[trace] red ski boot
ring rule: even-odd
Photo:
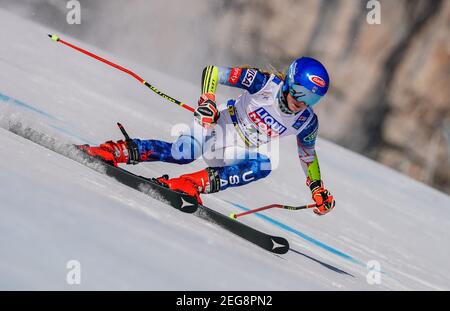
[[[180,177],[168,179],[168,175],[165,175],[156,179],[158,182],[168,187],[173,190],[182,192],[196,198],[199,203],[202,204],[202,201],[200,197],[200,193],[209,193],[218,192],[220,189],[220,179],[217,170],[213,168],[208,168],[194,173],[182,175]]]
[[[104,143],[99,146],[79,145],[76,147],[89,155],[98,158],[103,161],[111,164],[117,167],[118,163],[122,163],[135,164],[139,162],[137,154],[137,147],[133,146],[122,140],[116,142],[112,141],[108,141]]]

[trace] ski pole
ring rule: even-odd
[[[118,122],[117,124],[120,130],[124,136],[126,141],[127,141],[131,140],[130,136],[128,134],[122,124]]]
[[[316,207],[316,206],[315,202],[311,204],[299,206],[293,206],[278,204],[273,204],[265,206],[251,210],[236,214],[237,213],[231,213],[230,216],[231,218],[236,219],[239,217],[254,213],[265,210],[273,208],[278,208],[290,210],[299,210],[311,208]]]
[[[166,99],[171,102],[176,104],[194,113],[194,109],[188,105],[179,101],[179,100],[175,99],[160,91],[142,78],[138,75],[132,71],[119,65],[114,63],[84,49],[74,45],[61,39],[59,36],[55,35],[47,34],[53,41],[61,43],[80,52],[100,61],[115,68],[124,72],[130,75],[149,88],[158,95]]]

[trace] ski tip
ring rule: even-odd
[[[235,220],[237,219],[236,214],[234,213],[232,213],[228,216],[231,218]]]

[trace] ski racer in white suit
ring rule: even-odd
[[[300,162],[306,177],[306,184],[310,189],[316,205],[314,212],[319,215],[324,215],[335,207],[335,199],[324,186],[321,176],[315,145],[318,128],[318,119],[312,108],[327,92],[329,85],[329,76],[324,66],[317,60],[307,57],[303,57],[292,62],[284,76],[264,72],[254,68],[208,66],[203,70],[202,81],[202,94],[194,114],[196,123],[183,133],[172,143],[154,139],[107,142],[97,147],[88,147],[87,151],[93,155],[100,156],[116,165],[120,163],[134,164],[146,161],[159,161],[182,164],[187,164],[202,156],[209,166],[203,170],[169,179],[166,175],[156,180],[174,190],[183,192],[196,197],[201,203],[200,194],[221,191],[229,187],[242,186],[268,176],[271,170],[271,163],[269,157],[259,152],[258,147],[278,138],[291,135],[296,136]],[[215,95],[218,84],[240,88],[245,91],[236,99],[228,101],[226,110],[218,111],[216,104]]]

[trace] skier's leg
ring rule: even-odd
[[[174,190],[182,191],[196,197],[201,202],[199,193],[212,193],[232,187],[241,186],[268,176],[271,170],[271,165],[269,157],[255,151],[247,148],[241,139],[237,134],[232,124],[229,116],[227,112],[221,112],[222,116],[212,132],[205,135],[202,144],[202,151],[203,159],[209,167],[203,170],[194,173],[182,175],[180,177],[171,179],[159,178],[157,180]]]
[[[115,165],[122,163],[134,164],[146,161],[159,161],[180,164],[186,164],[192,162],[202,155],[203,146],[208,133],[196,123],[189,127],[185,126],[176,140],[172,143],[160,140],[148,139],[150,140],[133,139],[125,141],[121,140],[116,142],[112,141],[108,141],[98,146],[83,145],[78,147],[92,156],[100,158]]]
[[[192,162],[201,156],[208,132],[198,124],[194,122],[189,126],[183,125],[179,132],[179,135],[175,141],[171,143],[159,140],[146,140],[134,139],[133,141],[137,144],[141,161],[159,161],[180,164],[187,164]]]
[[[159,140],[142,140],[136,139],[134,140],[138,146],[140,155],[140,161],[159,161],[180,164],[187,164],[192,162],[201,156],[201,144],[193,136],[187,135],[182,135],[177,138],[175,142],[171,143]]]

